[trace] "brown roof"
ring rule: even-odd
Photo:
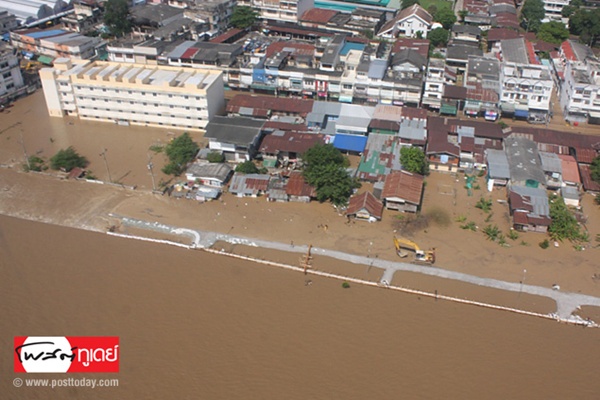
[[[313,100],[298,99],[290,98],[279,98],[267,96],[260,96],[244,94],[238,94],[228,102],[226,109],[228,113],[238,113],[241,107],[253,109],[252,116],[267,116],[271,111],[297,114],[304,117],[312,111],[313,104]]]
[[[449,154],[459,158],[460,154],[460,149],[458,145],[449,141],[448,138],[449,127],[446,125],[447,119],[439,117],[430,117],[428,120],[428,140],[426,154]]]
[[[385,32],[391,29],[398,23],[412,16],[417,16],[429,25],[433,24],[433,17],[422,7],[418,3],[411,6],[400,11],[395,18],[385,23],[382,27],[379,32]]]
[[[270,57],[278,53],[283,51],[285,48],[285,51],[295,55],[304,55],[313,56],[315,53],[315,46],[310,44],[305,43],[291,42],[282,41],[278,41],[270,44],[267,48],[265,53],[266,57]]]
[[[276,121],[267,121],[263,126],[263,130],[280,130],[287,131],[304,132],[308,132],[308,127],[304,124],[298,124]]]
[[[316,192],[315,188],[311,186],[306,182],[302,173],[298,172],[291,172],[286,188],[286,194],[293,196],[303,196],[316,197]]]
[[[424,120],[427,119],[427,112],[426,110],[422,108],[408,107],[402,107],[402,118],[405,119],[420,119]]]
[[[240,29],[234,28],[210,40],[210,42],[217,43],[224,43],[228,40],[237,35],[241,33],[243,31]]]
[[[543,128],[529,127],[525,126],[521,127],[514,126],[511,128],[513,133],[530,139],[538,143],[543,143],[554,144],[571,147],[575,150],[575,157],[578,162],[590,163],[597,154],[593,147],[600,144],[600,137],[596,136],[570,132],[556,131]]]
[[[581,183],[578,166],[576,161],[574,157],[569,155],[557,155],[561,161],[562,171],[562,175],[563,181],[578,183]]]
[[[386,198],[397,197],[403,199],[408,202],[414,204],[419,205],[421,201],[424,177],[418,174],[410,173],[406,171],[395,171],[387,175],[382,193],[382,198]]]
[[[444,85],[444,92],[443,96],[444,98],[455,99],[466,99],[467,93],[467,88],[465,87],[453,85]]]
[[[399,38],[398,38],[394,43],[392,50],[393,54],[405,49],[412,49],[417,51],[418,53],[427,58],[429,57],[429,51],[430,41],[426,39]]]
[[[518,29],[519,27],[519,23],[516,14],[509,13],[507,12],[502,12],[497,14],[496,13],[495,20],[496,24],[494,24],[498,27],[506,27]]]
[[[273,154],[280,151],[283,152],[303,153],[316,144],[325,144],[325,136],[321,134],[289,132],[283,132],[283,134],[275,133],[265,136],[259,150],[262,153]]]
[[[577,158],[577,161],[582,163],[591,164],[596,157],[598,156],[598,152],[592,148],[580,148],[576,147],[575,149],[575,153]]]
[[[480,101],[486,103],[497,103],[499,98],[497,93],[495,91],[488,89],[484,89],[480,83],[476,83],[475,87],[471,87],[467,88],[467,92],[466,97],[469,100],[473,100]]]
[[[302,16],[300,20],[302,22],[311,22],[321,24],[325,24],[331,20],[334,16],[338,14],[338,11],[327,9],[317,8],[313,8],[306,11]]]
[[[579,164],[579,169],[583,184],[584,190],[589,191],[600,192],[600,184],[592,180],[590,167],[589,165]]]
[[[515,39],[520,37],[519,33],[513,29],[505,28],[491,28],[488,32],[488,36],[487,38],[488,42],[493,41],[497,41],[509,39]]]
[[[384,207],[383,203],[379,200],[370,192],[365,192],[359,195],[353,196],[350,198],[348,207],[345,215],[354,215],[360,211],[360,210],[364,209],[372,216],[378,219],[382,219],[383,207]]]
[[[378,119],[372,119],[369,125],[369,129],[390,130],[390,131],[399,132],[400,126],[399,122],[395,121],[391,121]]]

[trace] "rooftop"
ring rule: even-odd
[[[243,146],[247,146],[254,141],[259,134],[265,120],[258,120],[249,118],[237,117],[228,117],[216,116],[207,124],[205,138],[213,139],[222,143],[228,143]]]

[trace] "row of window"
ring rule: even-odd
[[[82,113],[86,110],[105,111],[116,113],[125,113],[133,115],[146,115],[177,119],[182,119],[184,118],[180,116],[170,115],[156,114],[145,112],[141,112],[137,113],[126,110],[117,110],[109,108],[93,107],[80,106],[79,108]],[[185,119],[190,120],[194,119],[195,120],[204,120],[201,118],[193,118],[188,115]]]
[[[160,122],[159,121],[158,125],[163,126],[167,126],[183,128],[183,127],[193,129],[198,127],[190,126],[192,125],[185,126],[177,124],[167,124]],[[79,115],[83,118],[94,118],[99,120],[101,119],[105,120],[107,118],[102,118],[98,116],[94,116],[85,114],[81,114]],[[151,123],[152,122],[145,121],[131,120],[132,123],[145,124]]]
[[[132,95],[133,94],[140,94],[144,96],[152,94],[153,97],[158,97],[158,93],[154,92],[150,92],[133,90],[105,89],[107,88],[96,88],[92,86],[83,86],[77,85],[76,88],[78,90],[87,89],[90,91],[100,91],[106,93],[106,92],[119,94],[120,93]],[[182,97],[187,100],[191,98],[199,101],[203,98],[199,96],[179,95],[167,94],[168,98],[178,97]],[[68,86],[68,83],[60,82],[60,86]],[[161,96],[166,95],[161,93]]]
[[[204,107],[199,107],[179,106],[169,105],[169,109],[174,109],[179,108],[187,110],[203,111],[207,109]],[[106,99],[90,97],[76,96],[77,100],[82,101],[82,102],[87,100],[94,101],[103,101],[108,104],[109,100],[110,99]],[[166,106],[163,104],[157,103],[153,103],[149,104],[146,102],[139,102],[129,101],[128,104],[133,105],[154,106],[155,108],[161,106]],[[116,99],[116,103],[119,104],[127,103],[127,101],[117,100]],[[111,103],[115,103],[115,100],[110,100]]]

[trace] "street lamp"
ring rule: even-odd
[[[111,182],[112,184],[112,179],[110,173],[107,161],[106,156],[107,149],[105,147],[100,154],[103,158],[107,172],[110,184]]]
[[[156,191],[155,178],[153,172],[153,165],[151,156],[148,153],[148,162],[147,166],[150,172],[152,180],[152,183],[153,191]]]

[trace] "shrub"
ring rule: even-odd
[[[466,221],[467,219],[467,217],[463,215],[459,215],[456,219],[456,222],[462,223]]]
[[[545,240],[539,243],[540,248],[545,249],[547,249],[549,247],[549,243],[548,239],[545,239]]]
[[[78,154],[73,147],[69,147],[66,149],[62,149],[57,152],[50,160],[51,168],[55,170],[62,169],[67,172],[71,171],[74,167],[84,168],[87,166],[88,162],[86,158]]]
[[[207,160],[211,163],[221,163],[225,161],[225,157],[222,153],[216,152],[210,152],[207,156]]]
[[[510,230],[507,236],[512,240],[515,240],[519,238],[519,234],[518,233],[516,230]]]
[[[488,240],[495,241],[497,241],[501,236],[501,232],[497,225],[487,225],[483,230],[483,232],[486,236]]]
[[[153,145],[149,147],[149,150],[155,153],[160,153],[164,151],[164,146],[162,145]]]
[[[463,229],[467,230],[476,231],[477,229],[475,222],[471,221],[469,221],[469,222],[460,226]]]
[[[487,213],[491,210],[492,204],[492,200],[490,199],[486,199],[482,197],[481,197],[477,203],[476,202],[475,207],[480,209],[486,213]]]
[[[47,169],[47,167],[44,160],[34,155],[35,156],[30,156],[28,159],[28,163],[26,163],[23,167],[26,173],[27,172],[32,171],[39,172]]]
[[[345,281],[345,282],[342,283],[342,288],[346,289],[350,288],[350,284],[349,283]]]

